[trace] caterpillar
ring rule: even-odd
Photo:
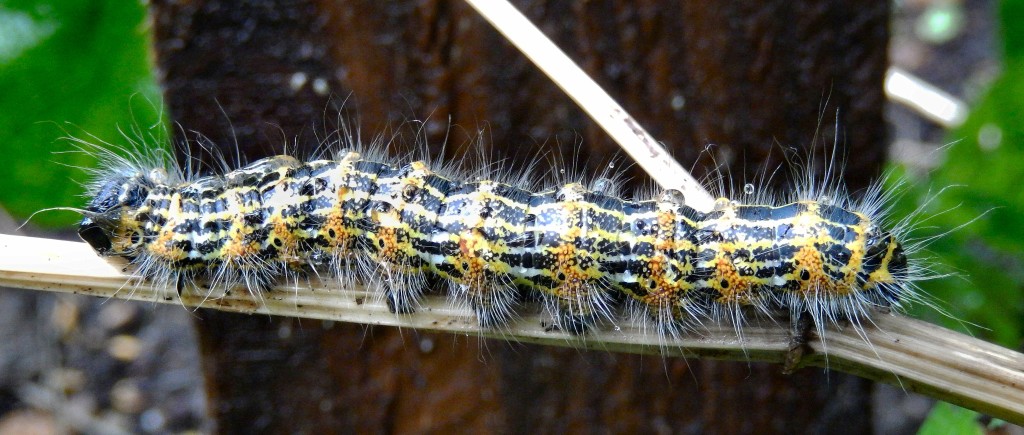
[[[846,319],[861,323],[875,308],[890,309],[919,297],[915,282],[922,267],[912,255],[916,245],[907,243],[905,222],[887,228],[884,221],[885,196],[878,184],[855,201],[833,182],[827,190],[808,186],[774,202],[745,188],[747,201],[720,198],[712,211],[699,211],[687,205],[681,193],[673,189],[636,198],[621,197],[604,178],[591,183],[571,182],[538,189],[501,177],[460,178],[458,172],[419,160],[396,162],[352,144],[332,157],[304,161],[282,154],[217,174],[190,176],[163,152],[124,157],[102,148],[108,166],[96,173],[77,233],[102,256],[127,258],[143,277],[182,291],[204,278],[214,287],[244,285],[256,295],[283,277],[314,273],[335,276],[345,283],[357,278],[376,285],[394,313],[412,313],[430,281],[445,283],[453,300],[470,305],[481,328],[501,328],[515,317],[520,300],[540,298],[559,329],[581,334],[603,322],[616,322],[616,306],[624,305],[665,332],[689,331],[708,321],[742,324],[745,312],[808,315],[820,326]]]

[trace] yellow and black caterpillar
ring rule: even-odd
[[[742,323],[742,310],[787,310],[794,316],[809,313],[818,324],[866,317],[871,307],[889,308],[914,295],[913,270],[896,231],[883,229],[878,221],[879,189],[857,204],[841,195],[818,198],[789,198],[781,205],[747,205],[721,198],[710,213],[688,208],[679,192],[670,189],[653,199],[625,200],[604,189],[569,183],[539,192],[490,179],[460,180],[433,172],[426,163],[388,164],[350,150],[330,159],[302,162],[290,156],[269,157],[228,173],[188,180],[173,168],[120,168],[99,174],[78,232],[100,255],[126,257],[136,264],[141,276],[184,287],[201,277],[222,286],[244,284],[253,292],[267,289],[284,274],[326,273],[343,278],[355,277],[380,284],[393,312],[411,312],[431,276],[447,284],[454,299],[471,305],[482,327],[500,327],[513,318],[516,302],[531,295],[544,301],[559,327],[580,334],[600,320],[612,320],[613,306],[624,301],[646,312],[663,331],[678,331],[711,319]]]

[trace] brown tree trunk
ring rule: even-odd
[[[870,431],[869,383],[845,375],[808,370],[782,377],[777,366],[659,358],[552,348],[412,331],[203,311],[198,321],[212,411],[222,432],[460,431],[545,432],[577,431],[750,433],[823,431],[858,434]],[[462,1],[389,2],[283,1],[271,7],[260,2],[152,1],[158,59],[172,120],[213,140],[232,161],[236,143],[248,161],[295,146],[309,150],[337,128],[339,116],[360,127],[365,139],[391,128],[412,135],[402,122],[425,118],[420,130],[434,159],[451,160],[481,149],[507,169],[542,153],[553,153],[588,174],[600,173],[617,147],[557,88]],[[839,152],[849,155],[846,182],[858,188],[877,173],[886,143],[881,85],[886,62],[888,2],[804,1],[724,2],[586,1],[517,1],[517,6],[575,59],[686,166],[694,164],[699,177],[712,167],[712,157],[739,179],[781,162],[780,146],[832,145],[836,125]],[[637,168],[619,168],[635,182],[647,179]]]

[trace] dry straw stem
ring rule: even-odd
[[[255,297],[243,288],[215,297],[188,290],[179,295],[172,289],[156,288],[131,276],[121,267],[99,257],[84,243],[4,235],[0,235],[0,286],[92,295],[107,298],[166,303],[244,313],[286,316],[450,332],[471,337],[494,337],[512,341],[609,351],[745,361],[785,362],[791,340],[786,322],[754,321],[744,326],[741,340],[730,325],[711,325],[699,333],[665,341],[657,334],[626,324],[578,337],[545,327],[547,322],[537,308],[503,330],[480,330],[470,309],[453,307],[444,296],[427,296],[416,314],[393,315],[378,296],[364,288],[340,289],[336,282],[304,282],[281,286]],[[1024,355],[992,344],[907,317],[876,313],[874,323],[865,325],[862,337],[851,327],[827,329],[825,337],[811,337],[801,364],[838,370],[889,383],[1017,423],[1024,423]]]
[[[571,98],[664,189],[678,189],[684,194],[687,204],[698,210],[708,211],[712,209],[714,200],[698,181],[675,160],[669,154],[637,121],[534,25],[513,6],[504,0],[465,0],[473,7]]]

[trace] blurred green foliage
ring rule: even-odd
[[[79,153],[61,153],[72,149],[71,144],[59,139],[69,134],[79,137],[94,136],[111,142],[120,139],[118,128],[130,129],[136,123],[143,125],[159,120],[159,92],[153,72],[144,3],[134,1],[101,0],[5,0],[0,3],[0,153],[4,160],[4,170],[0,175],[0,205],[21,221],[36,210],[49,207],[82,205],[80,182],[87,178],[81,170],[70,166],[92,166],[93,157]],[[34,217],[31,223],[42,226],[68,226],[79,217],[69,212],[47,212]]]
[[[964,276],[960,279],[941,279],[924,282],[923,289],[955,317],[985,328],[975,333],[1012,348],[1021,349],[1024,336],[1024,209],[1024,95],[1024,0],[1005,0],[1000,3],[1000,19],[1003,47],[1004,70],[987,92],[974,106],[965,124],[950,133],[950,141],[957,141],[949,150],[944,164],[930,179],[932,185],[958,186],[941,193],[929,208],[929,212],[940,214],[926,223],[931,234],[939,234],[966,222],[970,224],[936,240],[930,249],[942,264],[952,265]],[[978,422],[979,413],[939,402],[920,429],[919,434],[972,434],[985,432]],[[918,309],[920,315],[956,328],[958,320],[948,317],[937,317],[933,310]],[[908,202],[901,205],[906,213],[916,203]],[[918,191],[918,198],[925,198],[928,193]]]
[[[940,402],[933,408],[922,427],[918,430],[918,435],[981,435],[986,433],[985,428],[978,420],[979,415],[975,412],[953,405]]]
[[[1004,71],[980,100],[976,102],[965,124],[950,133],[948,140],[954,144],[948,148],[945,164],[932,174],[927,184],[931,186],[949,186],[928,207],[925,217],[934,214],[916,235],[940,234],[969,223],[937,239],[929,248],[937,264],[949,266],[955,277],[926,281],[921,286],[955,319],[940,315],[927,307],[917,310],[919,315],[961,330],[964,326],[957,319],[975,324],[984,329],[970,328],[973,333],[1019,350],[1024,333],[1024,180],[1024,40],[1024,0],[1002,1],[1000,20],[1004,37]],[[929,194],[916,187],[918,201],[903,201],[900,205],[904,214],[920,205]]]

